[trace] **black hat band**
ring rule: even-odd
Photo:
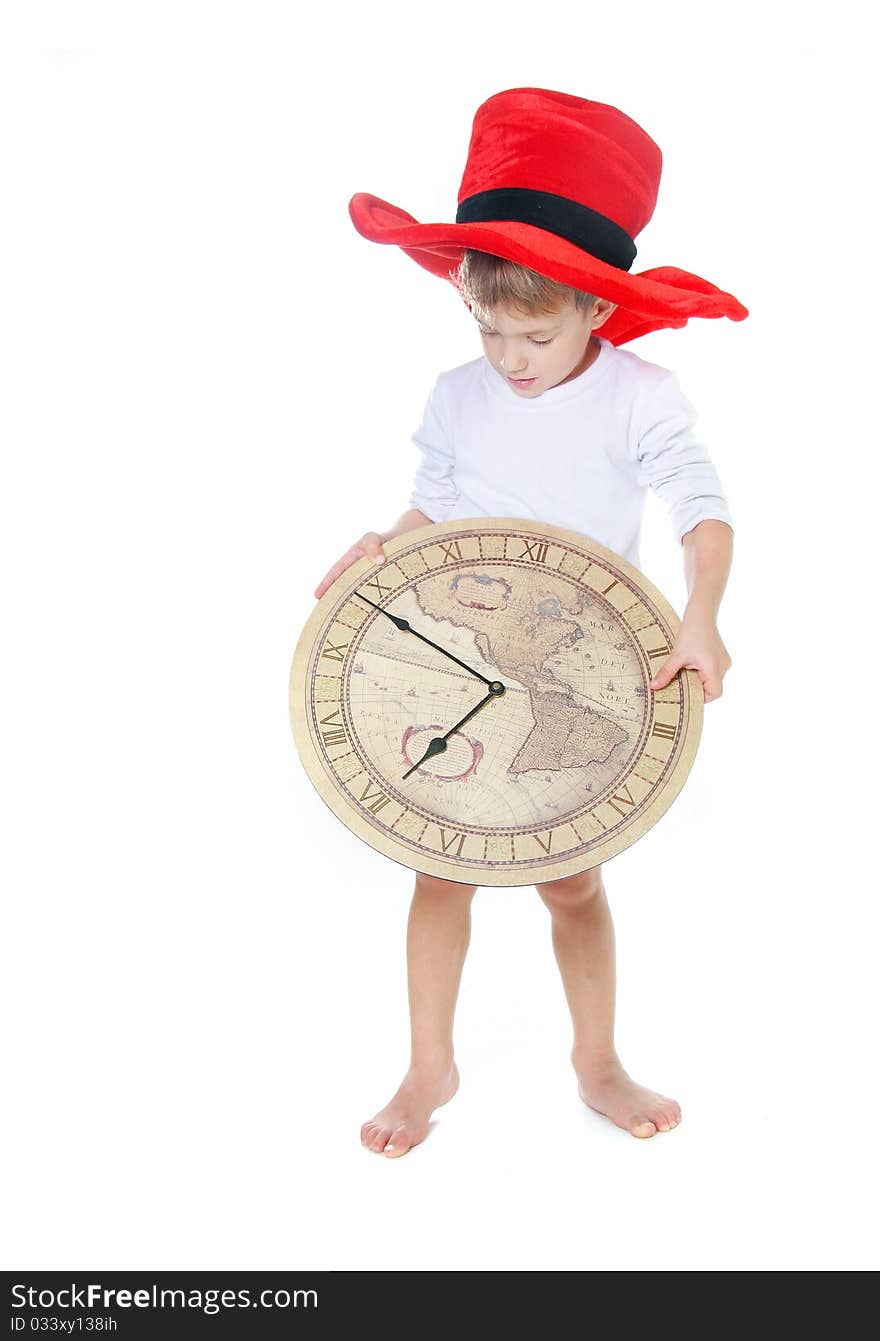
[[[624,271],[629,271],[636,256],[637,249],[633,240],[619,225],[599,212],[559,195],[525,188],[497,188],[474,194],[461,201],[456,212],[455,223],[516,221],[536,226],[561,237],[597,259]]]

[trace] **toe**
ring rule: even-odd
[[[680,1105],[673,1099],[661,1095],[662,1110],[669,1121],[673,1123],[680,1121],[681,1115]]]
[[[409,1150],[411,1144],[405,1126],[401,1125],[394,1130],[384,1149],[384,1153],[390,1157],[396,1157],[405,1153]]]
[[[377,1126],[371,1135],[368,1141],[369,1148],[375,1152],[380,1153],[383,1149],[387,1141],[390,1134],[390,1129],[386,1127]]]
[[[638,1118],[630,1127],[630,1133],[637,1138],[644,1139],[652,1136],[656,1134],[657,1128],[654,1122],[649,1118]]]
[[[680,1120],[681,1115],[679,1105],[673,1100],[664,1098],[662,1106],[658,1110],[658,1114],[661,1115],[666,1125],[666,1130],[670,1130],[674,1128]]]
[[[674,1105],[672,1105],[665,1110],[664,1115],[668,1126],[668,1130],[673,1130],[678,1126],[681,1120],[681,1111]]]

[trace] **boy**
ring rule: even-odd
[[[660,151],[638,126],[613,107],[542,89],[514,89],[490,98],[477,112],[455,225],[421,225],[375,196],[355,196],[350,206],[355,223],[371,240],[396,242],[428,270],[452,281],[480,325],[484,357],[440,375],[414,440],[423,452],[408,510],[386,533],[368,532],[331,568],[314,592],[318,598],[357,557],[384,562],[383,541],[432,522],[483,515],[532,517],[588,534],[638,566],[638,536],[644,489],[651,485],[667,503],[683,548],[689,597],[676,643],[650,685],[659,690],[684,666],[699,671],[706,701],[719,697],[731,661],[715,623],[732,558],[732,524],[718,476],[690,429],[694,413],[670,373],[616,346],[663,325],[684,325],[689,315],[745,317],[738,301],[696,276],[669,268],[629,277],[634,235],[652,213],[660,171]],[[573,1023],[572,1061],[583,1101],[638,1138],[675,1128],[682,1116],[677,1101],[635,1083],[623,1068],[613,1042],[615,983],[614,934],[600,871],[595,869],[535,886],[551,914],[552,939]],[[408,926],[407,952],[412,1044],[410,1068],[390,1102],[360,1129],[363,1145],[395,1158],[424,1139],[432,1111],[455,1095],[459,1080],[452,1044],[453,1017],[470,931],[470,906],[476,887],[417,873]]]

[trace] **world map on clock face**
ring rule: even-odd
[[[560,529],[493,519],[484,527],[462,521],[399,538],[385,565],[341,586],[303,634],[291,674],[291,714],[304,762],[325,798],[347,824],[381,851],[429,873],[488,884],[512,884],[584,870],[629,845],[663,813],[682,786],[698,741],[703,697],[682,673],[656,693],[648,686],[653,671],[667,656],[677,631],[677,615],[645,577],[612,552]],[[485,698],[488,682],[501,682],[504,692],[461,721]],[[428,747],[446,736],[446,747],[433,755]]]
[[[645,676],[632,639],[611,608],[571,582],[527,568],[484,564],[423,578],[394,601],[393,611],[487,677],[500,677],[506,687],[503,699],[489,704],[450,738],[446,752],[425,762],[406,781],[406,797],[455,824],[465,815],[473,824],[498,828],[550,823],[583,810],[585,803],[602,794],[626,768],[643,733],[647,694]],[[384,778],[398,776],[423,757],[432,738],[444,732],[483,696],[483,685],[474,677],[386,620],[374,619],[360,642],[348,684],[351,713],[363,751]]]

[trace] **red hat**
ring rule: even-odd
[[[370,241],[396,245],[429,272],[448,280],[467,247],[515,261],[547,277],[618,304],[602,328],[602,336],[616,346],[659,328],[683,327],[692,316],[744,319],[749,312],[736,298],[696,275],[673,267],[654,268],[632,275],[628,272],[636,256],[635,237],[653,216],[662,166],[661,150],[636,122],[610,105],[540,88],[514,88],[493,95],[476,110],[454,223],[421,224],[405,211],[368,193],[356,193],[348,207],[356,229]]]

